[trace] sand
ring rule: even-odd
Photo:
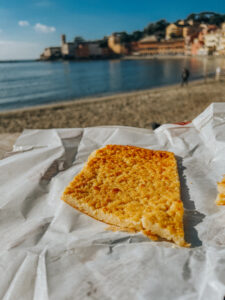
[[[85,127],[103,125],[120,125],[147,128],[151,128],[151,122],[164,123],[179,122],[192,120],[206,108],[211,102],[225,102],[225,81],[218,82],[210,78],[207,82],[201,81],[191,82],[187,87],[182,87],[176,85],[135,92],[120,94],[98,98],[78,100],[56,104],[4,112],[0,112],[0,133],[13,133],[20,132],[25,128],[35,129]]]

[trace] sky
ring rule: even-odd
[[[38,58],[45,48],[49,46],[56,46],[60,44],[60,37],[62,33],[66,34],[68,40],[73,40],[75,36],[82,36],[86,39],[98,39],[117,31],[124,31],[131,32],[135,30],[141,30],[151,22],[154,22],[160,19],[165,19],[171,22],[184,18],[189,14],[194,12],[197,13],[203,11],[212,11],[225,14],[225,0],[191,0],[187,1],[175,0],[138,0],[70,0],[0,0],[0,60],[17,59],[33,59]]]

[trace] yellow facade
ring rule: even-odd
[[[42,57],[46,59],[53,57],[59,56],[61,55],[60,51],[60,47],[47,47],[49,48],[45,48],[44,53],[43,51]]]
[[[166,28],[166,39],[168,39],[166,40],[171,39],[171,35],[173,35],[177,37],[182,37],[183,35],[183,28],[178,26],[173,23],[169,25]]]
[[[225,33],[225,22],[223,24],[222,22],[221,28],[224,35]]]
[[[109,35],[108,41],[108,45],[109,49],[111,49],[114,53],[119,54],[127,54],[127,50],[124,45],[121,44],[120,41],[119,37],[114,34],[110,36]]]

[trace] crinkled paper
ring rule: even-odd
[[[98,127],[78,129],[25,130],[16,142],[11,156],[0,161],[0,300],[30,299],[38,300],[85,299],[113,299],[117,300],[146,299],[222,300],[225,294],[225,207],[216,207],[217,183],[225,172],[225,103],[215,103],[210,106],[191,123],[184,126],[171,124],[164,125],[153,131],[128,127]],[[63,190],[72,179],[82,168],[90,153],[107,144],[133,145],[150,149],[171,151],[175,153],[178,162],[181,185],[181,194],[185,209],[184,219],[186,240],[192,243],[192,248],[181,248],[165,241],[155,242],[140,234],[105,231],[106,225],[79,212],[60,200]]]

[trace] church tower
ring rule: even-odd
[[[67,35],[63,34],[61,36],[61,43],[63,46],[66,42],[66,36]]]

